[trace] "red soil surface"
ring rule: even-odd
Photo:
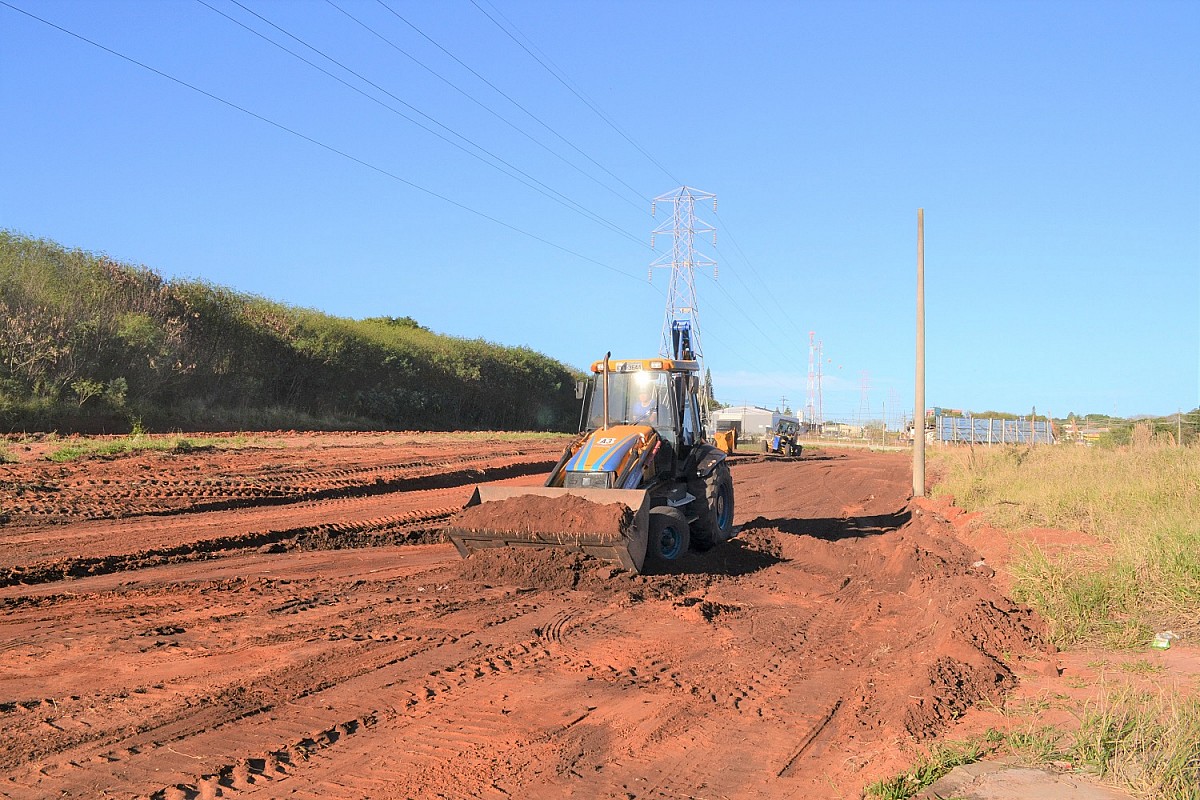
[[[10,515],[0,532],[0,797],[534,798],[859,797],[864,786],[911,763],[911,750],[981,701],[998,702],[1022,672],[1054,661],[1039,620],[993,585],[990,569],[943,515],[909,502],[910,466],[905,454],[826,452],[792,460],[739,460],[732,469],[740,534],[731,542],[686,558],[672,574],[634,575],[572,553],[532,550],[487,552],[463,561],[435,532],[483,479],[538,486],[562,442],[390,437],[296,437],[255,449],[150,455],[49,466],[44,461],[0,466],[0,502]]]

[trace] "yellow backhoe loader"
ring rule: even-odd
[[[593,378],[580,387],[584,405],[583,432],[568,446],[542,487],[478,487],[463,511],[451,519],[446,534],[463,557],[483,548],[525,546],[561,547],[592,554],[637,572],[648,566],[669,564],[691,549],[702,551],[733,537],[734,493],[726,455],[707,441],[700,414],[698,361],[662,358],[613,361],[608,355],[592,365]],[[595,509],[616,504],[623,508]]]

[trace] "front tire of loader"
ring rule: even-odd
[[[646,557],[646,563],[658,566],[668,565],[678,560],[688,551],[690,540],[689,524],[683,513],[668,506],[659,506],[651,509],[649,513],[649,532]]]
[[[728,541],[733,535],[734,497],[732,480],[728,465],[720,462],[705,479],[695,478],[689,482],[689,492],[697,498],[696,502],[703,505],[693,507],[698,511],[697,518],[693,524],[692,538],[693,544],[697,550],[706,551],[716,544]]]

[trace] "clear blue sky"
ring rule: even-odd
[[[0,153],[0,227],[148,266],[168,277],[193,277],[342,316],[407,315],[438,332],[531,347],[579,368],[602,356],[656,353],[664,314],[667,272],[645,275],[669,241],[649,250],[650,199],[685,184],[719,196],[700,216],[718,228],[717,245],[698,243],[720,270],[696,277],[704,348],[718,398],[731,403],[805,405],[809,330],[824,342],[826,417],[854,418],[866,372],[870,415],[912,413],[917,208],[926,214],[928,404],[979,411],[1166,414],[1200,405],[1200,2],[570,2],[354,0],[155,2],[2,0],[279,125],[275,126],[0,5]],[[470,149],[482,147],[567,200],[551,199],[404,119],[397,110]],[[606,122],[528,52],[552,65],[617,127]],[[221,14],[298,53],[359,91],[279,49]]]

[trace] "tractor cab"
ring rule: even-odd
[[[669,465],[671,471],[676,471],[677,465],[685,461],[695,445],[706,441],[698,401],[698,362],[657,358],[653,359],[617,360],[600,361],[593,363],[594,385],[587,403],[583,429],[594,430],[615,426],[644,426],[654,429],[662,443],[661,452],[655,459],[656,472]]]

